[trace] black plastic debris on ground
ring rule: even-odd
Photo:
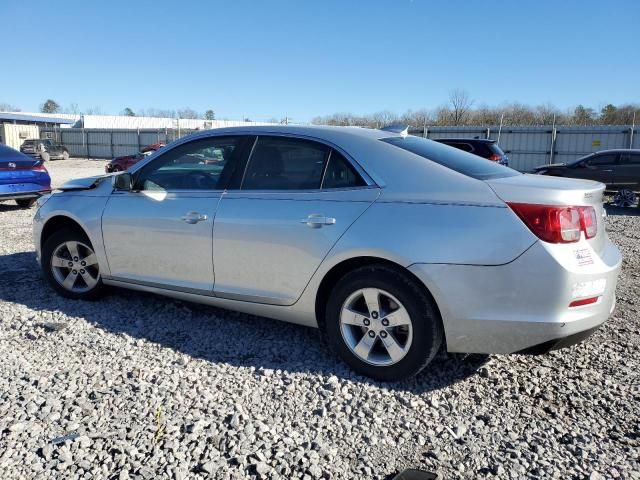
[[[416,469],[407,469],[394,476],[392,480],[437,480],[438,476],[434,473]]]

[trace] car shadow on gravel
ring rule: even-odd
[[[74,318],[80,318],[100,328],[118,335],[125,334],[133,338],[165,346],[190,357],[203,359],[209,362],[221,362],[240,367],[254,367],[257,374],[270,374],[279,370],[287,372],[340,377],[359,383],[376,385],[395,390],[422,393],[440,389],[474,376],[487,361],[489,356],[439,353],[426,370],[412,379],[393,383],[380,383],[355,374],[336,358],[316,329],[239,313],[205,305],[184,302],[157,295],[114,288],[98,301],[73,301],[61,297],[42,281],[33,251],[0,256],[0,300],[21,304],[37,312],[36,328],[47,334],[55,335],[58,330],[54,322],[66,322]],[[50,317],[57,318],[56,311],[64,314],[63,320],[47,321]],[[27,342],[26,331],[22,331]]]
[[[11,203],[7,203],[6,201],[0,203],[0,213],[5,212],[11,212],[24,209],[24,207],[21,207],[17,205],[14,201],[11,201]]]
[[[604,205],[607,215],[614,216],[640,216],[640,207],[627,207],[629,208],[620,207],[610,204],[606,204]]]

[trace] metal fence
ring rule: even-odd
[[[63,145],[67,148],[71,156],[91,158],[110,158],[135,154],[145,147],[157,143],[162,143],[166,144],[180,137],[190,134],[194,130],[174,129],[141,129],[137,130],[125,129],[99,129],[65,128],[59,129],[41,128],[40,133],[41,138],[50,138]]]
[[[509,127],[502,126],[474,127],[439,126],[410,130],[411,134],[433,139],[440,138],[485,138],[494,139],[510,158],[510,166],[521,171],[529,171],[535,166],[544,164],[571,161],[593,152],[605,149],[618,148],[640,148],[640,136],[637,128],[629,126],[591,126],[585,127],[571,126]],[[71,128],[53,129],[41,128],[41,138],[51,138],[66,146],[72,156],[92,158],[112,158],[118,156],[134,154],[144,147],[156,143],[168,143],[192,132],[191,130],[175,129],[91,129]]]
[[[529,171],[538,165],[571,161],[596,151],[617,148],[640,148],[640,137],[638,129],[631,126],[550,126],[528,127],[471,127],[440,126],[410,130],[411,134],[433,139],[442,138],[484,138],[496,140],[501,148],[509,157],[511,167],[521,171]]]

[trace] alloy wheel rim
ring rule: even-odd
[[[631,190],[625,189],[617,192],[614,197],[614,204],[619,207],[629,207],[635,204],[636,198],[636,194]]]
[[[356,291],[349,296],[343,304],[340,315],[340,328],[343,339],[350,351],[363,361],[369,364],[377,366],[388,366],[396,364],[405,357],[411,347],[413,336],[412,322],[409,313],[399,300],[389,293],[381,289],[375,288],[364,288]]]
[[[92,248],[82,242],[74,241],[68,241],[61,244],[55,249],[51,259],[51,270],[55,280],[59,284],[65,289],[71,292],[78,293],[84,293],[95,287],[99,280],[99,268],[97,258]]]

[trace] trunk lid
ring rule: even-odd
[[[591,206],[595,209],[598,225],[597,234],[594,238],[586,240],[597,253],[602,253],[606,237],[604,219],[603,196],[605,185],[595,181],[527,174],[517,176],[486,180],[486,182],[493,190],[500,199],[506,202],[564,206]]]
[[[29,157],[15,155],[14,157],[4,157],[0,158],[0,172],[12,172],[24,170],[30,170],[35,167],[41,164],[40,160]]]

